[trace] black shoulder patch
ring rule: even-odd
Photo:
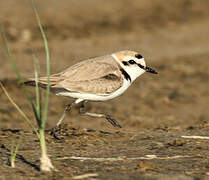
[[[120,70],[123,75],[125,78],[127,80],[131,82],[131,78],[127,72],[123,69],[121,68]]]

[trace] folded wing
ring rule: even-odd
[[[76,64],[70,67],[64,71],[60,73],[50,76],[51,88],[52,90],[56,88],[56,93],[60,91],[66,90],[72,92],[86,93],[95,94],[109,94],[113,92],[121,87],[123,83],[123,78],[122,78],[119,65],[115,61],[111,56],[103,56],[105,57],[101,57],[87,60]],[[47,85],[47,78],[43,77],[39,79],[39,83],[40,83],[42,87]]]

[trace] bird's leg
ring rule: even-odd
[[[62,115],[58,121],[56,125],[56,127],[59,127],[63,120],[67,112],[69,112],[71,109],[76,103],[74,102],[72,103],[67,105]]]
[[[61,138],[57,137],[56,132],[57,131],[65,116],[67,112],[69,112],[73,106],[77,104],[82,101],[84,100],[78,99],[72,103],[67,105],[62,115],[59,119],[55,127],[51,129],[51,133],[50,134],[56,139],[61,140]]]
[[[85,116],[95,117],[104,118],[115,127],[117,127],[122,128],[120,124],[114,119],[109,115],[105,114],[101,114],[91,113],[85,111],[85,107],[87,102],[85,99],[82,103],[81,108],[80,106],[79,113],[82,115],[87,115]]]

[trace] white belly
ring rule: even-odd
[[[86,100],[95,101],[104,101],[109,100],[121,95],[123,93],[124,93],[131,84],[129,81],[125,80],[124,81],[122,87],[117,90],[114,92],[110,94],[103,94],[99,95],[86,93],[67,92],[68,91],[56,93],[56,95],[61,96],[71,97],[73,98]]]

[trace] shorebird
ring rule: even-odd
[[[65,96],[70,97],[76,99],[74,102],[66,106],[64,112],[59,120],[56,125],[57,128],[64,119],[66,112],[69,112],[74,105],[81,103],[81,106],[79,111],[81,115],[85,115],[93,117],[99,117],[104,118],[114,126],[117,127],[121,127],[119,123],[108,114],[99,114],[87,112],[86,113],[85,108],[87,101],[104,101],[112,99],[119,96],[125,92],[128,88],[134,81],[139,76],[146,72],[157,74],[155,70],[145,65],[145,60],[142,55],[134,51],[124,50],[107,55],[99,57],[88,59],[80,62],[74,65],[59,73],[50,76],[50,91],[54,93],[59,96]],[[39,77],[38,82],[39,86],[46,89],[47,83],[47,77]],[[35,79],[31,79],[25,82],[26,86],[27,85],[35,86]]]

